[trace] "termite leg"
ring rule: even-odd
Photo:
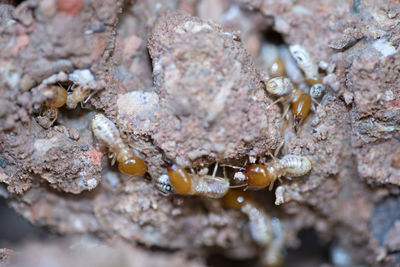
[[[284,101],[284,97],[279,97],[279,98],[267,106],[266,109],[268,109],[273,105],[277,103],[282,101],[283,99]]]
[[[91,97],[97,93],[97,90],[93,91],[92,91],[83,102],[83,104],[86,104],[91,98]]]
[[[288,114],[289,108],[290,110],[290,105],[287,105],[287,106],[282,116],[282,119],[286,117]],[[285,119],[289,120],[288,117]]]

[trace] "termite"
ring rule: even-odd
[[[196,195],[205,196],[211,198],[222,198],[228,191],[230,187],[229,179],[225,177],[217,177],[216,173],[218,165],[216,164],[212,175],[202,175],[198,174],[193,171],[190,175],[185,169],[174,163],[168,167],[168,174],[170,183],[176,193],[184,195]]]
[[[139,157],[135,156],[133,152],[123,141],[117,128],[113,122],[107,118],[102,114],[98,113],[93,116],[91,124],[92,131],[94,135],[95,139],[106,145],[112,154],[111,153],[112,161],[113,165],[117,160],[118,164],[118,169],[125,174],[138,176],[143,175],[147,172],[147,166],[145,162]]]
[[[289,47],[292,56],[295,60],[297,64],[302,70],[306,76],[306,82],[311,86],[310,90],[310,94],[312,98],[317,99],[321,98],[325,90],[325,86],[322,84],[322,80],[319,76],[318,70],[318,66],[312,59],[309,53],[302,46],[298,45],[293,45]]]
[[[280,56],[279,50],[277,46],[271,43],[266,43],[262,46],[261,51],[261,57],[265,63],[266,64],[268,73],[271,78],[282,76],[284,76],[286,71],[285,69],[285,65],[281,59]]]
[[[49,118],[51,122],[51,125],[57,118],[58,112],[58,108],[62,107],[65,104],[67,100],[67,96],[68,94],[66,89],[61,86],[56,85],[52,85],[48,87],[48,89],[43,92],[43,94],[48,100],[46,101],[44,110],[42,113],[45,117]]]
[[[288,178],[293,177],[297,177],[302,176],[310,172],[312,168],[312,163],[309,158],[304,156],[294,155],[286,155],[281,159],[275,159],[265,165],[261,164],[249,164],[244,167],[243,173],[245,177],[245,183],[248,185],[259,188],[264,188],[269,186],[269,190],[272,190],[274,183],[277,179],[280,180],[280,178],[284,176]]]
[[[275,218],[271,220],[271,219],[259,205],[249,196],[247,192],[239,189],[232,189],[226,194],[222,200],[225,207],[229,208],[238,209],[248,217],[250,234],[255,243],[261,247],[265,248],[263,255],[261,260],[264,266],[279,266],[282,262],[282,251],[284,243],[284,234],[281,226],[279,220]]]
[[[66,103],[67,108],[72,109],[76,108],[76,107],[78,103],[83,101],[85,104],[90,98],[91,94],[89,94],[90,92],[90,90],[81,86],[78,85],[78,86],[72,88],[73,90],[68,95]]]
[[[314,79],[319,76],[318,75],[318,66],[312,59],[310,55],[306,50],[305,48],[300,45],[296,44],[297,45],[293,45],[289,46],[289,51],[299,67],[300,68],[301,68],[305,75],[307,79]]]
[[[278,102],[282,102],[284,109],[283,117],[285,117],[291,105],[291,110],[293,117],[295,130],[297,127],[308,115],[311,108],[312,100],[310,95],[294,87],[294,86],[288,78],[284,77],[277,77],[269,80],[266,84],[266,90],[271,94],[279,97],[274,103]]]

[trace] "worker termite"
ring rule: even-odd
[[[125,174],[139,176],[145,174],[147,171],[147,167],[144,161],[140,158],[136,156],[133,152],[123,141],[117,128],[112,121],[107,118],[102,114],[97,114],[93,116],[91,124],[92,131],[94,135],[95,139],[106,145],[112,154],[112,165],[117,161],[119,170]]]
[[[226,194],[222,200],[225,207],[229,208],[238,209],[248,217],[249,221],[249,228],[251,236],[255,243],[260,246],[265,250],[261,259],[262,264],[265,266],[279,266],[282,262],[282,252],[284,241],[283,231],[279,220],[275,218],[271,219],[255,201],[251,199],[247,192],[239,189],[233,189]]]
[[[301,68],[305,75],[307,79],[314,79],[319,76],[318,75],[318,66],[312,59],[309,53],[300,45],[296,44],[297,45],[293,45],[289,46],[289,51],[299,67]]]
[[[311,86],[310,90],[310,94],[312,98],[317,99],[321,98],[325,90],[325,86],[322,84],[322,80],[319,76],[318,70],[318,66],[312,59],[310,55],[302,46],[298,45],[291,45],[289,48],[292,56],[295,60],[297,64],[302,70],[306,76],[306,80],[307,84]]]
[[[269,80],[266,84],[266,90],[271,94],[279,97],[274,103],[278,102],[282,102],[284,109],[283,117],[286,116],[291,104],[291,110],[293,117],[295,130],[297,127],[307,116],[311,108],[311,104],[312,100],[310,95],[294,87],[294,86],[288,78],[284,77],[277,77]]]
[[[297,177],[302,176],[310,172],[312,168],[312,164],[309,158],[304,156],[294,155],[286,155],[281,159],[275,159],[265,165],[261,164],[249,164],[244,167],[243,173],[245,177],[245,183],[248,185],[259,188],[264,188],[269,186],[269,190],[272,190],[274,183],[278,178],[279,181],[281,177]]]
[[[271,78],[277,77],[284,76],[286,71],[285,69],[285,65],[281,59],[278,47],[274,44],[270,43],[267,43],[262,46],[261,53],[261,57],[265,63],[267,68],[268,73]]]
[[[198,195],[205,196],[211,198],[220,198],[224,196],[228,191],[230,187],[229,179],[225,177],[216,177],[217,163],[215,167],[212,175],[201,175],[194,172],[194,171],[190,174],[183,168],[174,163],[168,167],[168,174],[170,183],[176,193],[184,195]]]
[[[44,116],[50,120],[52,125],[57,118],[58,112],[58,108],[62,107],[66,102],[67,100],[67,90],[61,86],[55,85],[50,85],[43,93],[43,94],[47,99],[44,109],[41,113]]]
[[[81,86],[77,85],[79,86],[72,86],[72,92],[69,92],[68,95],[66,103],[67,108],[72,109],[76,108],[77,104],[80,102],[86,103],[90,98],[92,94],[90,94],[90,90]]]

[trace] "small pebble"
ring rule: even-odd
[[[0,160],[0,167],[5,168],[7,165],[8,164],[4,161]]]
[[[35,85],[35,81],[33,80],[32,79],[28,74],[24,74],[21,80],[20,81],[19,86],[21,91],[26,91],[30,89]]]
[[[61,12],[68,15],[74,16],[78,14],[82,8],[83,6],[83,1],[81,0],[59,0],[57,5],[57,9]]]
[[[89,147],[86,145],[82,145],[80,146],[82,151],[88,151]]]
[[[74,140],[78,140],[80,137],[80,135],[79,130],[74,127],[71,127],[68,129],[69,137]]]

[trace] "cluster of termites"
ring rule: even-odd
[[[215,199],[221,199],[225,207],[239,209],[248,217],[251,236],[257,244],[266,249],[261,260],[266,266],[278,266],[282,260],[281,252],[284,244],[284,232],[278,219],[272,219],[265,212],[248,194],[247,189],[267,188],[272,189],[276,180],[281,181],[282,176],[287,178],[303,176],[310,172],[312,168],[312,162],[308,157],[290,154],[278,159],[276,153],[269,162],[262,164],[253,162],[242,167],[224,165],[223,170],[223,175],[217,175],[218,165],[217,163],[212,174],[187,169],[171,161],[167,162],[167,173],[155,179],[155,185],[164,195],[177,194],[190,196],[195,195]],[[307,116],[311,108],[312,102],[322,97],[325,88],[318,73],[318,68],[309,55],[301,46],[294,45],[289,47],[292,58],[305,75],[307,84],[311,87],[308,91],[297,88],[291,80],[285,76],[285,65],[280,57],[274,60],[269,67],[269,74],[271,78],[266,83],[267,92],[279,98],[275,101],[282,103],[284,108],[283,117],[291,120],[288,114],[290,106],[295,129]],[[137,152],[126,144],[122,138],[116,125],[102,114],[95,114],[92,119],[91,127],[95,140],[108,148],[113,165],[117,161],[119,170],[125,174],[138,176],[143,175],[147,172],[147,166],[143,159],[139,157]],[[82,91],[82,87],[75,87],[76,95],[71,94],[69,107],[73,107],[88,96],[88,92]],[[231,179],[226,175],[225,166],[235,169],[239,169]]]
[[[300,45],[290,45],[288,51],[289,49],[290,56],[283,52],[280,54],[282,54],[286,64],[283,63],[282,58],[278,53],[275,58],[271,63],[268,71],[271,78],[266,82],[266,90],[272,95],[279,98],[273,103],[281,102],[284,108],[283,117],[288,120],[293,119],[294,128],[296,130],[299,124],[308,116],[309,112],[313,107],[312,102],[317,103],[317,100],[321,98],[326,90],[318,71],[318,66],[312,59],[309,53]],[[299,75],[295,75],[297,70],[293,70],[293,65],[290,61],[295,61],[297,67],[304,73],[305,79],[298,78]],[[287,71],[293,78],[291,79],[285,75]],[[292,117],[288,116],[288,112],[291,106],[291,111]],[[284,67],[288,65],[288,70]]]
[[[93,91],[87,87],[76,83],[72,81],[63,81],[61,82],[57,82],[53,84],[46,84],[42,85],[41,93],[46,99],[41,107],[40,115],[45,118],[47,118],[51,125],[56,121],[58,114],[58,110],[65,105],[69,109],[75,109],[80,102],[81,107],[89,101],[92,96],[97,91]],[[76,71],[72,74],[72,78],[75,73],[84,73],[89,72],[86,70],[82,70]]]

